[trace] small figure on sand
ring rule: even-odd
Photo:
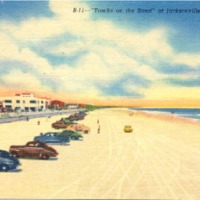
[[[99,118],[97,121],[98,125],[99,123]]]
[[[40,125],[40,121],[38,121],[37,124]]]
[[[97,131],[98,134],[100,134],[100,124]]]
[[[27,121],[29,121],[29,117],[27,115]]]

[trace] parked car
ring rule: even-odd
[[[65,124],[69,124],[76,123],[72,121],[74,120],[72,120],[68,117],[66,118],[61,118],[61,119]]]
[[[68,137],[63,137],[58,134],[59,133],[53,132],[48,132],[44,134],[42,132],[40,136],[36,136],[34,139],[34,141],[45,142],[43,143],[58,144],[65,144],[69,142],[70,142],[70,138]]]
[[[86,126],[83,124],[72,124],[68,126],[67,126],[66,130],[70,130],[76,132],[85,133],[86,134],[90,132],[90,128]]]
[[[81,112],[73,114],[68,117],[70,120],[83,120],[84,118],[87,114],[84,112]]]
[[[78,115],[85,116],[87,115],[87,113],[83,111],[79,111],[79,113],[77,113]]]
[[[49,159],[49,157],[55,157],[59,154],[58,153],[53,147],[49,146],[46,144],[42,142],[33,141],[29,141],[31,142],[28,142],[24,145],[14,145],[10,146],[9,152],[15,157],[21,157],[36,158],[45,159]]]
[[[10,153],[4,150],[0,150],[0,172],[7,172],[7,171],[16,169],[20,164],[19,160],[11,155]]]
[[[67,128],[67,126],[71,125],[69,124],[74,124],[74,122],[73,121],[66,118],[63,119],[62,117],[62,119],[53,123],[52,126],[53,128],[58,129],[63,128]]]
[[[130,125],[126,125],[125,127],[124,125],[124,132],[132,132],[133,130],[133,129]]]
[[[70,139],[74,140],[78,140],[83,138],[83,136],[76,132],[68,130],[65,130],[61,132],[60,135],[64,137],[70,137]]]

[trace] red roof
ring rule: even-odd
[[[57,100],[53,100],[52,102],[51,100],[51,105],[54,106],[56,106],[63,107],[65,103],[61,101]]]

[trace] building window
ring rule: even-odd
[[[20,100],[16,100],[16,103],[20,103]]]
[[[35,104],[37,102],[34,100],[30,100],[30,101],[31,104]]]
[[[4,107],[11,109],[12,109],[12,106],[7,105]]]
[[[25,100],[23,100],[23,103],[25,103]]]
[[[15,107],[14,111],[17,112],[21,110],[21,107]]]
[[[12,103],[12,100],[5,100],[5,103]]]
[[[37,111],[36,107],[30,107],[30,111],[36,112]]]
[[[43,101],[40,102],[43,104]]]

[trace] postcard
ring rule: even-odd
[[[0,0],[0,166],[0,199],[163,199],[198,199],[200,195],[200,51],[200,1],[105,1],[53,0],[39,1],[35,0],[17,1]]]

